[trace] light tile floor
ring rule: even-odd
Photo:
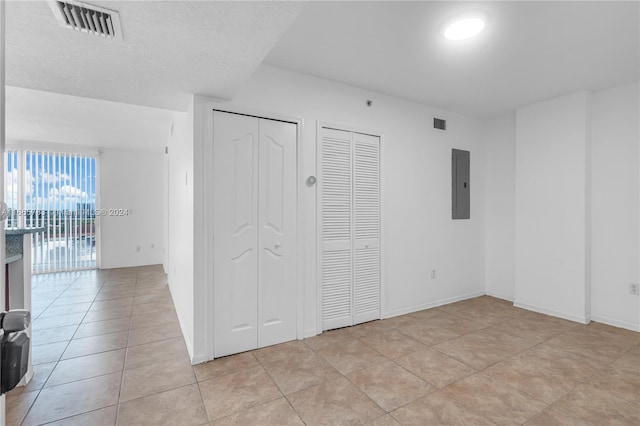
[[[34,307],[33,356],[36,374],[32,382],[7,394],[7,424],[104,425],[161,425],[245,424],[268,425],[291,424],[420,424],[499,424],[558,425],[571,424],[640,424],[640,334],[595,323],[585,326],[515,308],[509,303],[489,297],[481,297],[411,314],[324,333],[315,337],[227,357],[191,367],[162,269],[155,266],[146,267],[35,276],[33,292]]]

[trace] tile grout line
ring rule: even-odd
[[[360,371],[375,365],[390,361],[421,381],[433,387],[435,389],[426,394],[412,400],[393,410],[394,411],[438,391],[443,390],[419,377],[396,362],[396,359],[408,355],[421,351],[422,349],[410,352],[395,358],[389,357],[380,352],[377,349],[360,340],[365,336],[354,336],[353,340],[358,342],[382,356],[385,360],[373,364],[353,371],[348,374],[350,374],[356,371]],[[399,326],[383,331],[377,331],[377,333],[397,332],[401,334],[405,337],[420,344],[425,346],[429,350],[435,350],[434,345],[428,345],[412,337],[401,332],[399,329],[405,326]],[[377,403],[346,375],[341,375],[345,378],[363,394],[385,413],[381,417],[388,414],[395,420],[395,417],[392,416],[391,412],[387,412],[384,408],[380,407]],[[469,366],[465,363],[462,363],[475,371],[474,372],[460,379],[456,380],[456,382],[479,372],[476,368]],[[324,359],[318,352],[307,344],[308,347],[316,354]],[[467,333],[468,334],[491,327],[492,326],[490,326],[483,328]],[[412,316],[414,318],[419,321],[429,321],[427,320]],[[450,315],[446,311],[439,310],[445,314]],[[462,335],[448,340],[453,340],[464,335]],[[461,318],[466,320],[476,322],[467,318]],[[333,343],[326,346],[332,346],[338,343]],[[439,352],[446,356],[450,356],[450,355]],[[359,325],[351,326],[352,327],[356,327]],[[503,323],[495,323],[499,325]]]
[[[481,330],[485,330],[505,324],[520,317],[522,315],[517,315],[514,317],[508,317],[503,321],[497,322],[488,326],[459,336],[433,345],[427,345],[419,340],[409,335],[404,334],[400,329],[404,327],[396,327],[387,331],[395,331],[412,340],[424,345],[431,350],[436,350],[443,355],[451,357],[456,360],[471,368],[474,372],[466,376],[460,378],[441,389],[428,382],[419,377],[396,362],[397,358],[386,357],[384,354],[380,354],[413,376],[433,387],[434,390],[405,404],[397,408],[398,409],[426,396],[430,394],[444,389],[449,386],[475,374],[482,373],[486,375],[483,371],[494,365],[514,357],[519,354],[551,339],[557,337],[557,335],[519,351],[508,357],[503,360],[501,360],[488,366],[483,369],[478,369],[472,366],[470,366],[461,360],[459,360],[455,357],[445,353],[434,347],[437,345],[444,342],[454,340],[465,335],[474,333]],[[442,312],[468,321],[477,322],[472,319],[465,317],[461,314],[456,314],[440,310]],[[518,391],[522,392],[523,391],[508,384],[503,382],[497,378],[493,378],[500,382]],[[360,342],[378,353],[379,353],[376,349],[368,345],[364,342]],[[360,388],[355,383],[351,382],[348,377],[344,376],[346,378],[360,390]],[[474,410],[470,410],[483,418],[486,418]],[[420,321],[429,321],[416,317],[418,316],[412,316]],[[538,401],[538,399],[528,394],[527,395]],[[418,352],[419,351],[413,351],[408,354],[410,354]],[[557,334],[559,335],[569,331],[567,331]],[[543,401],[539,401],[546,405],[548,405]],[[360,341],[360,338],[355,339]],[[386,413],[386,410],[382,410]],[[534,417],[540,413],[537,413]],[[488,375],[487,375],[489,377],[493,377]]]
[[[56,361],[56,365],[47,379],[43,385],[39,392],[45,389],[46,384],[50,378],[58,364],[62,361],[79,358],[87,356],[96,355],[102,353],[110,352],[125,349],[125,358],[126,356],[126,351],[127,347],[123,348],[119,348],[108,350],[98,352],[90,354],[82,355],[65,359],[60,359]],[[59,386],[66,385],[84,380],[92,379],[98,377],[102,377],[108,375],[118,373],[116,372],[107,373],[76,380],[47,388],[50,389]],[[102,283],[100,287],[99,293],[108,281],[108,275]],[[91,410],[87,412],[74,414],[76,416],[99,410],[100,408],[95,410]],[[64,353],[73,339],[73,336],[69,341],[67,346],[63,352]],[[123,365],[123,369],[119,371],[124,375],[124,362]],[[117,332],[113,333],[106,333],[100,335],[112,334],[119,333]],[[35,404],[35,398],[29,409]],[[26,419],[28,412],[23,419],[22,422]],[[119,394],[118,396],[118,402],[114,405],[118,405],[119,401]],[[87,336],[90,337],[97,337],[95,336]],[[94,301],[92,304],[96,301],[94,297]],[[102,322],[100,321],[94,321],[97,322]],[[96,295],[95,297],[97,297],[97,293]],[[129,332],[130,334],[130,327]],[[85,315],[86,318],[86,312]],[[131,318],[131,316],[128,317]],[[76,332],[77,334],[77,329]],[[75,332],[74,335],[75,337]],[[101,407],[104,408],[106,407]],[[69,416],[72,417],[74,416]]]
[[[278,389],[283,397],[294,411],[300,420],[307,426],[307,423],[295,407],[291,402],[286,394],[282,390],[273,378],[272,376],[266,368],[262,361],[251,351],[252,356],[254,357],[263,370],[269,377],[274,384]]]
[[[382,410],[384,414],[380,417],[384,416],[386,414],[390,414],[390,412],[386,412],[388,411],[382,407],[375,401],[365,392],[355,383],[348,377],[346,376],[342,376],[353,386],[363,395],[368,399],[376,406]]]
[[[62,356],[67,349],[72,339],[69,339],[65,348],[62,352],[56,363],[51,372],[47,378],[44,382],[42,386],[38,391],[38,393],[20,421],[21,426],[23,424],[31,410],[40,396],[41,392],[43,391],[53,372],[58,365]],[[67,291],[71,285],[77,281],[82,274],[79,275],[61,294]],[[53,301],[57,300],[61,296],[59,296]],[[32,338],[34,331],[32,327]],[[77,328],[75,333],[74,331],[74,336],[77,331]]]
[[[365,367],[360,368],[350,372],[349,374],[377,365],[390,361],[395,363],[395,361],[380,352],[374,348],[368,345],[360,340],[363,336],[354,336],[353,340],[358,342],[363,345],[372,350],[384,358],[384,360],[379,362],[374,363]],[[347,375],[343,374],[332,365],[333,368],[362,394],[385,413],[378,417],[382,417],[388,414],[390,415],[390,412],[388,412],[375,401],[356,384]],[[324,357],[306,343],[305,343],[315,354],[323,359],[328,363],[331,364],[328,360],[324,359]],[[336,343],[327,346],[331,346],[338,343]],[[395,331],[393,329],[388,331]],[[413,373],[409,372],[411,374],[415,376]],[[419,379],[427,383],[420,378]],[[322,348],[318,350],[325,349]]]
[[[40,314],[34,318],[32,320],[32,324],[38,319],[42,316],[42,314],[46,312],[67,290],[81,277],[79,276],[70,283],[69,283],[65,289],[61,291],[59,295],[54,298]],[[33,292],[32,294],[32,300],[33,298]]]
[[[545,407],[524,422],[527,423],[549,409],[549,408],[565,398],[569,394],[573,392],[579,386],[586,383],[587,380],[600,373],[597,371],[586,378],[582,381],[580,381],[567,392],[553,402],[549,403],[540,400],[526,391],[518,388],[500,379],[500,377],[494,377],[484,372],[486,370],[498,364],[507,360],[512,359],[521,354],[534,348],[542,345],[558,337],[574,330],[581,325],[575,324],[570,328],[533,345],[522,350],[504,359],[491,364],[480,370],[475,374],[480,373],[485,374],[486,376],[498,381],[502,384],[525,394],[529,397],[546,405]],[[582,358],[586,358],[579,354],[574,354]],[[561,349],[557,350],[561,352],[568,352]],[[633,350],[631,348],[626,351]],[[547,371],[551,371],[543,367]]]
[[[537,398],[522,390],[513,386],[510,384],[503,381],[498,377],[494,377],[484,372],[486,370],[500,363],[510,359],[514,358],[520,354],[545,343],[552,339],[569,331],[571,330],[567,330],[549,338],[545,340],[523,349],[503,359],[490,364],[480,370],[472,366],[470,366],[463,361],[438,349],[439,348],[434,348],[443,354],[451,357],[476,370],[476,372],[470,375],[465,377],[469,377],[476,374],[481,373],[513,389],[526,394],[533,399],[546,405],[550,405],[545,402],[537,399]],[[504,324],[509,321],[504,322],[496,324],[495,326],[499,325]],[[453,383],[465,379],[463,378]],[[511,320],[516,319],[517,318],[511,318]],[[535,418],[539,413],[534,416]],[[491,326],[487,328],[494,327]]]
[[[119,424],[118,423],[120,412],[120,402],[125,375],[126,366],[127,360],[129,353],[129,339],[131,334],[131,330],[133,313],[133,308],[134,304],[139,272],[136,272],[136,275],[132,301],[131,315],[129,317],[129,327],[127,331],[127,340],[123,365],[121,373],[121,377],[120,384],[118,388],[118,393],[116,401],[116,410],[115,425]]]
[[[566,394],[561,397],[553,403],[549,404],[543,401],[540,401],[535,397],[524,391],[504,382],[498,377],[494,377],[486,374],[485,370],[495,365],[510,359],[514,358],[520,354],[535,347],[543,344],[557,337],[570,332],[580,325],[577,324],[555,335],[549,337],[543,340],[516,352],[504,359],[491,364],[482,369],[478,369],[451,355],[444,352],[439,348],[435,348],[436,345],[425,345],[432,350],[436,350],[440,353],[446,356],[451,357],[456,360],[471,368],[475,372],[457,380],[456,382],[464,379],[465,378],[480,373],[484,374],[515,390],[522,392],[533,399],[542,403],[546,406],[543,411],[549,406],[556,403],[559,400],[563,398]],[[486,327],[458,336],[459,337],[479,331],[497,327],[520,318],[522,318],[522,315],[517,315],[513,317],[508,317],[503,321],[497,322]],[[452,315],[465,320],[472,321],[474,320],[463,316],[462,310],[455,313],[439,310],[446,314]],[[389,331],[394,330],[411,339],[423,344],[424,343],[400,331],[401,327],[396,327]],[[623,356],[626,353],[634,349],[635,345],[628,349],[616,359],[616,360]],[[581,381],[567,393],[569,393],[578,386],[585,383],[585,381]],[[401,367],[396,361],[397,358],[387,358],[389,359]],[[364,342],[361,342],[364,344],[375,351],[375,349],[371,347]],[[421,319],[416,315],[411,315],[419,320]],[[456,339],[457,338],[453,338],[437,344]],[[541,413],[536,413],[532,418],[537,416]],[[599,372],[596,372],[589,377],[592,377]],[[607,364],[607,365],[611,365],[614,361]],[[446,386],[447,387],[454,383],[454,382]],[[411,353],[419,352],[417,350]],[[426,383],[432,384],[425,380]],[[410,370],[409,373],[413,374]],[[438,388],[434,386],[438,391]]]
[[[49,421],[48,422],[38,425],[41,426],[45,426],[55,422],[58,422],[73,418],[73,417],[77,416],[96,412],[103,409],[115,406],[115,403],[114,405],[110,405],[108,406],[95,409],[82,413],[69,416],[60,419]]]
[[[406,368],[401,365],[397,362],[398,357],[392,358],[384,355],[360,340],[365,336],[355,334],[349,337],[349,341],[358,342],[362,344],[371,350],[377,353],[383,357],[385,361],[380,361],[380,363],[390,361],[427,384],[433,386],[434,390],[413,400],[408,402],[392,411],[394,411],[438,391],[442,390],[468,377],[481,373],[501,383],[530,397],[535,400],[537,400],[537,398],[531,395],[526,391],[518,388],[508,383],[502,381],[499,377],[495,377],[487,374],[486,370],[498,364],[515,358],[521,354],[532,349],[543,345],[549,341],[578,329],[579,325],[575,325],[557,334],[547,338],[510,355],[508,357],[486,366],[482,369],[477,369],[456,358],[434,347],[442,343],[460,338],[468,334],[471,334],[480,331],[499,327],[509,322],[524,317],[521,315],[516,315],[518,316],[507,318],[501,322],[496,323],[481,329],[476,330],[442,342],[440,342],[434,345],[425,345],[425,350],[434,350],[443,355],[451,358],[471,368],[474,372],[466,376],[460,378],[442,388],[438,388],[429,382],[416,375]],[[543,412],[550,408],[566,397],[566,395],[572,392],[578,387],[584,384],[588,383],[589,379],[597,375],[602,373],[602,371],[610,367],[618,360],[630,352],[636,349],[639,345],[634,344],[622,352],[612,360],[608,360],[605,362],[598,362],[598,367],[593,369],[593,373],[584,379],[582,379],[566,393],[551,404],[541,401],[545,406],[542,410],[525,421],[527,422],[539,416]],[[330,362],[318,352],[326,347],[338,344],[339,343],[332,343],[317,350],[313,349],[309,344],[302,339],[301,342],[313,353],[333,368],[339,375],[343,377],[377,406],[380,406],[374,401],[344,374],[343,374]],[[192,372],[195,378],[195,383],[189,384],[143,396],[125,402],[125,403],[149,397],[166,392],[168,392],[195,384],[197,385],[201,401],[204,406],[207,417],[210,421],[212,421],[206,407],[200,387],[200,382],[193,366],[192,366]],[[118,398],[118,402],[115,404],[116,408],[116,422],[117,422],[121,404],[125,404],[119,402],[120,394],[124,380],[124,375],[126,360],[129,350],[129,339],[131,335],[131,328],[133,315],[133,311],[129,317],[129,326],[127,338],[127,345],[125,349],[125,360],[123,365]],[[301,420],[304,421],[289,399],[287,395],[284,394],[262,362],[250,350],[253,357],[276,386],[279,390],[281,395],[288,403]],[[49,380],[51,375],[57,366],[62,361],[60,356],[49,377],[46,380],[41,389],[37,390],[38,393],[32,402],[22,421],[23,423],[29,412],[35,403],[44,387]],[[380,331],[376,331],[377,334],[381,333],[395,331],[413,341],[423,344],[425,344],[419,340],[414,338],[399,331],[402,327],[396,327],[389,330]],[[252,408],[270,403],[280,398],[280,397],[265,401],[263,401],[257,404],[252,405],[240,411],[235,412],[229,415],[229,416],[237,414]],[[327,382],[324,379],[323,381],[291,393],[290,395]],[[459,315],[444,311],[440,311],[447,315],[455,316],[470,321],[474,321]],[[139,276],[137,271],[136,276],[136,282],[134,288],[134,302],[135,300],[135,293],[138,288]],[[80,278],[76,278],[57,298],[61,297],[73,284],[73,283]],[[377,418],[383,417],[388,414],[395,419],[391,413],[380,407],[384,413]],[[233,370],[219,376],[220,377],[242,370],[242,368]],[[631,402],[621,398],[612,395],[610,396],[617,400],[625,402]],[[84,413],[75,414],[74,416],[80,415],[96,411],[106,407],[102,407],[95,410],[91,410]],[[105,279],[100,286],[100,292],[104,287],[108,279]],[[418,321],[427,321],[412,315],[411,316]],[[68,344],[73,340],[73,336],[69,341],[63,353],[68,349]],[[587,358],[579,354],[575,354],[586,361]],[[572,353],[559,348],[558,351],[563,352]],[[358,371],[370,367],[368,366],[353,371]],[[418,352],[424,349],[421,349],[417,351],[411,351],[410,354]],[[480,414],[471,409],[469,410],[485,418]],[[80,355],[79,357],[93,355],[95,354],[89,354],[87,355]],[[95,302],[96,295],[91,305],[92,307]],[[73,335],[74,337],[77,332],[77,328]],[[161,339],[158,341],[167,340],[171,340],[169,339]],[[84,319],[89,311],[88,310],[83,318]],[[377,362],[371,365],[379,365]],[[103,353],[109,351],[103,351],[98,353]],[[73,359],[78,357],[73,357],[67,359]],[[338,377],[333,380],[337,380],[341,377]],[[217,376],[210,379],[209,380],[215,379]],[[600,336],[596,334],[593,337]],[[132,347],[139,346],[140,345],[135,345]],[[106,373],[110,375],[114,373]],[[98,377],[103,375],[95,376],[93,377]]]
[[[454,356],[446,353],[435,347],[441,343],[444,343],[458,338],[448,340],[429,347],[434,350],[435,350],[444,355],[452,358],[460,362],[466,366],[474,370],[474,372],[470,374],[460,378],[440,389],[434,386],[436,389],[434,392],[430,392],[428,395],[438,391],[444,391],[446,388],[467,378],[475,375],[481,373],[503,384],[521,392],[523,391],[510,385],[500,380],[501,379],[489,375],[483,372],[494,365],[512,358],[525,351],[556,337],[555,336],[526,348],[504,359],[489,365],[482,369],[478,369],[457,358]],[[460,336],[457,338],[474,333],[478,331],[485,330],[505,324],[520,317],[520,315],[509,318],[505,321],[499,322],[496,323]],[[482,414],[471,408],[462,402],[452,397],[455,400],[463,405],[468,410],[494,424],[494,422],[487,418]],[[475,322],[474,320],[455,313],[449,313],[450,314],[466,320]],[[543,401],[539,401],[538,399],[527,393],[528,396],[535,400],[545,404],[543,411],[547,408],[548,404]],[[537,414],[526,420],[528,421],[541,413],[536,413]],[[418,397],[417,399],[408,403],[403,405],[403,407],[419,399]],[[398,364],[395,359],[391,360],[401,367],[404,367]],[[430,384],[433,386],[430,382],[424,381]],[[448,313],[445,311],[440,310],[443,312]]]
[[[35,403],[38,396],[40,396],[41,391],[45,389],[46,384],[50,379],[51,375],[60,362],[65,361],[61,359],[62,355],[55,363],[54,367],[41,388],[37,390],[38,394],[34,400],[30,405],[24,417],[20,422],[24,422],[24,420]],[[127,347],[123,348],[117,348],[84,355],[80,355],[76,357],[67,358],[67,360],[88,356],[97,355],[103,353],[124,349],[126,350],[128,346],[128,338],[130,337],[131,329],[130,327],[132,322],[130,322],[128,331],[127,340]],[[64,385],[73,383],[84,380],[90,379],[107,375],[117,373],[117,371],[115,372],[101,374],[76,380],[66,383],[62,383],[56,386]],[[99,288],[98,292],[95,296],[91,306],[95,303],[97,297],[102,290],[105,286],[108,281],[108,276],[102,278],[102,283]],[[68,350],[69,345],[73,338],[77,333],[77,329],[78,325],[71,339],[68,340],[64,350],[63,350],[62,354]],[[83,317],[83,322],[91,308],[88,309]],[[56,297],[60,297],[67,290],[73,285],[73,283],[61,294]],[[88,412],[74,414],[74,416],[81,415]],[[74,282],[81,278],[82,274],[74,280]],[[119,371],[124,372],[124,364],[123,368]],[[131,321],[132,315],[128,317]],[[87,412],[97,411],[95,410],[91,410]],[[97,337],[95,336],[87,336],[90,337]],[[118,397],[118,401],[116,404],[120,401]],[[114,334],[112,333],[105,333],[108,334]],[[148,303],[154,303],[153,301]],[[100,320],[95,322],[101,322]],[[55,387],[53,386],[47,389]],[[126,357],[126,351],[125,354]]]
[[[151,393],[152,394],[145,395],[135,398],[126,401],[120,402],[120,395],[122,391],[122,386],[124,382],[124,376],[126,371],[129,370],[129,371],[138,369],[144,367],[144,365],[128,369],[126,367],[126,361],[130,348],[133,347],[142,346],[147,344],[160,342],[166,340],[174,340],[181,339],[184,344],[184,338],[180,335],[180,336],[149,342],[142,344],[130,346],[127,344],[125,355],[125,359],[123,367],[120,387],[119,389],[118,402],[116,403],[117,407],[116,423],[117,425],[117,418],[119,414],[120,405],[125,404],[131,401],[134,401],[153,396],[166,392],[172,391],[176,389],[193,385],[193,384],[198,385],[198,381],[192,366],[192,371],[196,380],[196,382],[185,385],[180,386],[173,388]],[[129,332],[129,337],[132,330],[130,327]],[[129,318],[133,319],[133,315]],[[153,301],[148,303],[154,303]],[[205,409],[206,412],[206,406]]]

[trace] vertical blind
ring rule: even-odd
[[[78,270],[96,268],[96,217],[97,195],[96,179],[97,155],[27,150],[7,150],[5,154],[5,180],[7,184],[6,199],[9,215],[7,229],[26,227],[44,228],[41,232],[34,234],[32,241],[32,260],[34,273]]]

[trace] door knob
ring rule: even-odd
[[[364,247],[367,248],[369,248],[369,243],[365,243]]]
[[[274,246],[276,248],[274,249],[279,249],[281,247],[281,243],[280,242],[276,242]]]

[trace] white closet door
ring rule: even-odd
[[[263,119],[259,119],[260,140],[259,171],[259,242],[258,329],[258,348],[292,340],[296,338],[296,219],[296,151],[297,129],[295,124]]]
[[[352,159],[351,132],[323,128],[319,148],[320,170],[319,191],[321,195],[319,216],[320,226],[319,268],[322,303],[322,326],[323,330],[353,325],[352,286],[352,256],[351,252],[352,230],[352,182],[351,163]]]
[[[259,120],[253,117],[215,111],[214,116],[214,197],[216,208],[213,215],[214,227],[214,266],[215,357],[236,353],[256,348],[257,343],[258,235],[258,196]]]
[[[380,318],[380,278],[381,274],[380,261],[380,142],[379,137],[363,134],[353,133],[354,158],[353,163],[354,197],[354,225],[355,229],[354,252],[354,324],[365,322]]]

